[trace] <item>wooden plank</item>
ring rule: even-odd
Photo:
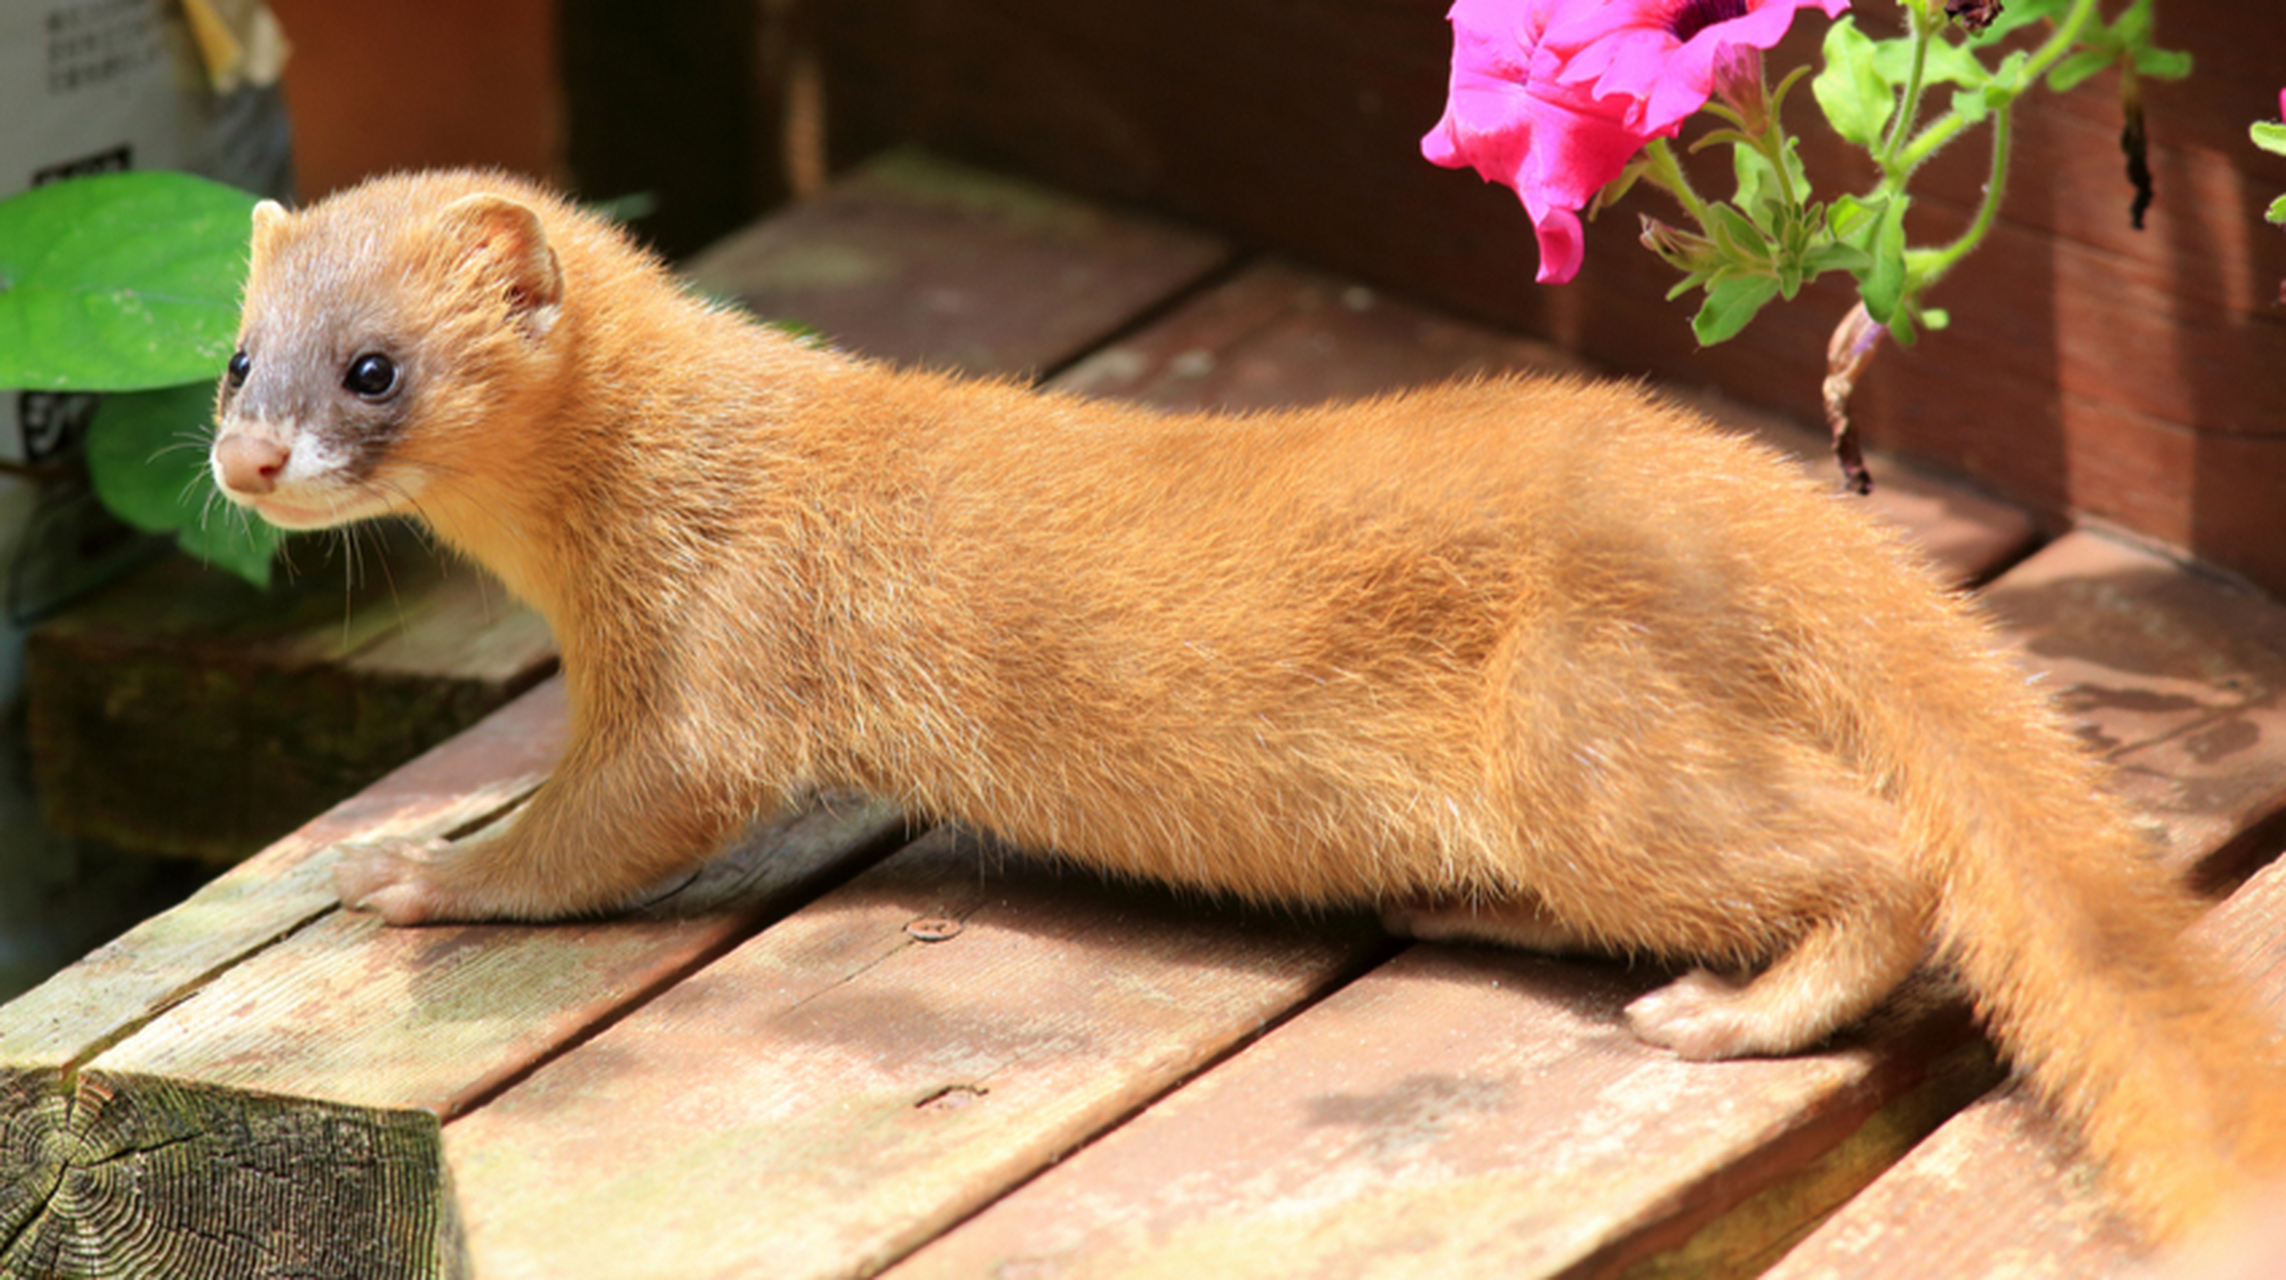
[[[1924,981],[1835,1050],[1778,1061],[1690,1065],[1633,1042],[1618,1011],[1663,975],[1416,946],[914,1256],[899,1274],[1182,1275],[1212,1257],[1217,1275],[1283,1275],[1368,1258],[1375,1274],[1752,1273],[1997,1077],[1961,1010]],[[2151,553],[2079,533],[2002,577],[1992,592],[2033,662],[2052,666],[2064,705],[2131,770],[2177,865],[2190,866],[2286,800],[2286,735],[2229,728],[2275,704],[2286,661],[2260,637],[2278,634],[2275,607],[2192,576]],[[1926,1261],[1921,1232],[1909,1227],[1884,1238],[1887,1257]],[[1981,1185],[1945,1208],[1958,1215],[1995,1188]]]
[[[1213,237],[1090,205],[1053,192],[911,152],[883,156],[841,180],[817,200],[800,204],[723,240],[688,263],[685,272],[702,289],[738,301],[765,318],[802,324],[863,355],[981,374],[1032,376],[1053,369],[1226,264],[1232,250]]]
[[[496,814],[539,784],[560,742],[567,714],[560,682],[551,681],[313,820],[258,856],[217,878],[180,906],[139,925],[0,1010],[0,1065],[10,1070],[62,1071],[86,1059],[194,991],[215,975],[336,907],[329,867],[316,856],[346,839],[393,835],[424,836],[445,833]]]
[[[1313,1274],[1504,1276],[1605,1273],[1857,1134],[1887,1124],[1908,1132],[1860,1143],[1878,1149],[1909,1139],[1913,1117],[1967,1100],[1993,1076],[1960,1017],[1929,1009],[1890,1019],[1852,1047],[1799,1059],[1689,1064],[1633,1038],[1620,1019],[1623,1004],[1670,975],[1482,949],[1415,946],[911,1257],[890,1276],[1271,1276]],[[1951,1053],[1917,1053],[1935,1040]]]
[[[312,544],[292,550],[300,571],[290,584],[268,593],[180,556],[169,556],[32,632],[26,656],[32,758],[45,817],[56,830],[140,852],[226,861],[242,858],[502,705],[549,674],[556,658],[544,623],[481,573],[407,537],[381,538],[351,556]]]
[[[566,717],[561,685],[551,681],[387,777],[211,883],[180,906],[151,918],[0,1010],[0,1276],[199,1274],[262,1274],[244,1257],[216,1260],[206,1247],[217,1242],[290,1241],[348,1261],[342,1274],[410,1274],[430,1252],[406,1251],[405,1223],[358,1211],[374,1201],[348,1196],[322,1214],[273,1213],[297,1172],[275,1157],[305,1148],[311,1134],[355,1132],[358,1152],[338,1166],[349,1179],[392,1188],[433,1149],[434,1120],[344,1113],[240,1097],[235,1108],[210,1092],[142,1080],[124,1089],[82,1068],[234,968],[337,909],[325,850],[352,836],[436,836],[489,818],[537,785],[556,751]],[[242,1235],[177,1233],[164,1260],[144,1251],[150,1242],[102,1226],[147,1226],[149,1205],[212,1203],[176,1194],[193,1185],[235,1210],[210,1220],[235,1222]],[[415,1220],[410,1238],[424,1239],[437,1228]]]
[[[457,1211],[438,1147],[438,1123],[698,966],[904,831],[903,818],[883,805],[847,801],[777,821],[643,912],[611,921],[540,929],[480,925],[397,931],[366,915],[334,912],[229,969],[81,1063],[42,1101],[22,1098],[7,1121],[9,1182],[46,1190],[0,1206],[0,1275],[42,1274],[41,1268],[99,1259],[106,1274],[130,1275],[158,1260],[166,1272],[253,1275],[288,1271],[272,1241],[330,1274],[356,1274],[361,1235],[397,1243],[389,1257],[408,1274],[457,1273]],[[249,1209],[248,1181],[263,1175],[278,1181]],[[312,871],[330,870],[330,856],[307,861]]]
[[[1261,260],[1187,301],[1150,326],[1107,345],[1054,380],[1059,389],[1138,400],[1174,410],[1249,410],[1383,394],[1445,379],[1505,371],[1591,375],[1592,366],[1552,346],[1443,316],[1352,282],[1275,260]],[[2031,550],[2037,533],[2024,511],[1878,454],[1872,462],[1881,481],[1868,501],[1878,515],[1902,530],[1959,582],[1980,582]],[[1832,482],[1837,476],[1822,436],[1717,394],[1674,395],[1718,423],[1799,457],[1813,476]]]
[[[779,1278],[862,1274],[894,1259],[1342,976],[1381,945],[1363,921],[1307,923],[1184,906],[1156,892],[1120,890],[1019,860],[980,874],[974,845],[939,832],[768,931],[444,1131],[445,1150],[461,1199],[473,1267],[488,1278],[766,1274]]]

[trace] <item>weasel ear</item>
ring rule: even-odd
[[[509,303],[509,319],[534,339],[544,336],[559,314],[563,292],[562,273],[537,211],[515,200],[488,192],[461,197],[445,207],[440,217],[447,234],[460,247],[460,262],[489,286],[497,288]]]
[[[276,201],[265,199],[256,204],[252,211],[251,258],[257,264],[267,257],[271,246],[291,218],[283,206]]]

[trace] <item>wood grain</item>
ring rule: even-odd
[[[1379,944],[1355,923],[1310,925],[1182,907],[1155,893],[1111,889],[1023,862],[980,872],[974,848],[941,831],[773,928],[445,1131],[445,1150],[466,1210],[470,1260],[484,1276],[626,1277],[764,1273],[780,1278],[865,1274],[927,1239],[1347,973]]]
[[[977,374],[1033,376],[1052,370],[1225,264],[1232,250],[1215,237],[1130,215],[1116,215],[1061,194],[911,152],[876,159],[820,196],[725,238],[686,265],[686,273],[700,288],[738,301],[764,318],[805,326],[862,355]]]

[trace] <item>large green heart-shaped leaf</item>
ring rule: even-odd
[[[36,188],[0,202],[0,387],[46,390],[139,390],[214,378],[230,351],[236,328],[255,196],[184,173],[146,172],[73,179]]]

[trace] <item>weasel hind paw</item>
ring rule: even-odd
[[[1705,969],[1698,969],[1630,1003],[1624,1012],[1629,1026],[1639,1038],[1691,1060],[1718,1060],[1769,1052],[1763,1021],[1744,1001],[1745,989]]]

